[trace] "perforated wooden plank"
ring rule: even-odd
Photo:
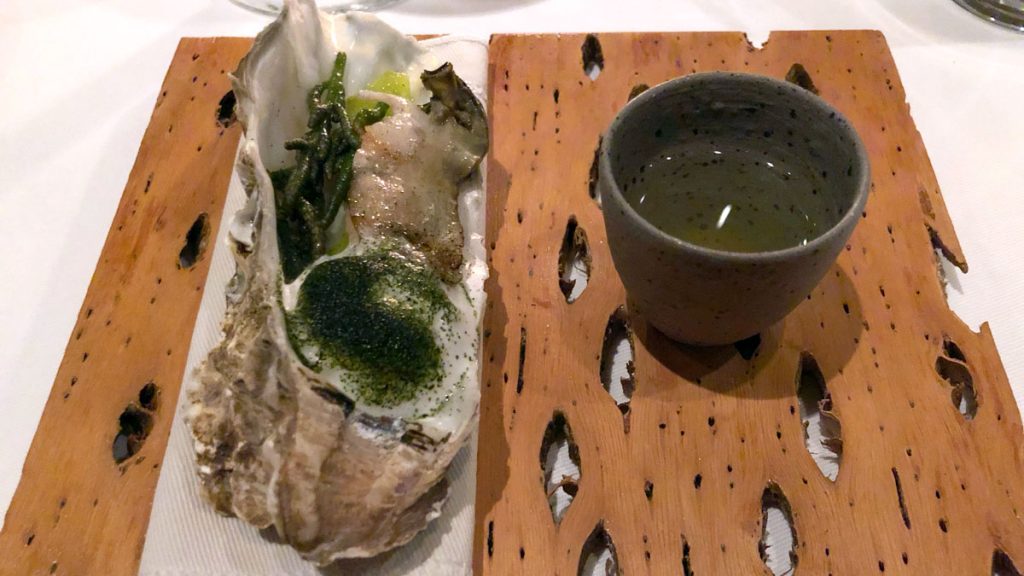
[[[974,334],[947,308],[933,246],[967,269],[884,37],[875,31],[776,32],[762,50],[753,49],[739,33],[603,34],[585,43],[584,35],[496,36],[491,41],[490,96],[493,142],[488,165],[488,234],[491,264],[485,332],[475,556],[477,574],[576,574],[585,542],[601,525],[612,541],[624,574],[769,574],[760,554],[764,495],[783,495],[792,511],[798,574],[990,574],[997,549],[1024,564],[1024,475],[1022,422],[987,325]],[[633,318],[636,376],[626,433],[622,411],[601,385],[600,362],[605,328],[625,296],[607,250],[600,209],[587,190],[597,139],[634,88],[695,71],[736,70],[785,77],[795,62],[802,64],[822,96],[846,114],[862,136],[871,158],[874,180],[867,210],[852,240],[826,278],[791,316],[762,335],[760,346],[748,362],[734,348],[696,349],[673,344]],[[802,358],[814,358],[830,393],[842,430],[843,452],[836,481],[825,478],[807,451],[797,393]],[[557,527],[549,510],[540,455],[554,412],[564,413],[579,451],[581,476],[576,495]],[[568,220],[574,217],[586,234],[592,263],[588,288],[569,305],[559,285],[558,260]],[[977,394],[976,412],[970,420],[953,405],[950,383],[969,379]],[[594,81],[583,70],[600,45],[604,65]]]
[[[149,520],[151,506],[208,269],[209,232],[218,228],[239,135],[238,127],[218,124],[218,103],[231,86],[226,75],[248,49],[252,39],[182,39],[175,54],[114,219],[27,458],[19,486],[8,511],[0,538],[0,573],[20,576],[25,574],[124,575],[136,573]],[[128,426],[148,419],[153,427],[136,452],[117,464],[113,454],[120,419],[129,406]],[[182,253],[188,233],[202,214],[206,220],[195,228],[195,262],[189,267],[189,253]],[[139,395],[150,381],[159,389],[155,401]]]

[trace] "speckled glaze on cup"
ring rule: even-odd
[[[775,324],[798,305],[823,277],[850,237],[866,202],[870,180],[869,162],[862,141],[846,119],[823,100],[796,85],[761,76],[718,72],[687,75],[651,88],[628,103],[616,117],[605,135],[599,161],[599,184],[610,250],[617,270],[628,293],[630,307],[661,332],[675,340],[698,345],[721,345],[747,338]],[[727,147],[753,146],[752,139],[765,137],[765,133],[790,134],[788,154],[829,175],[822,192],[833,200],[839,215],[835,224],[803,245],[774,251],[745,253],[716,250],[686,242],[666,234],[641,217],[625,199],[618,184],[672,139],[684,144],[693,130],[708,130]],[[777,146],[787,146],[780,137]]]

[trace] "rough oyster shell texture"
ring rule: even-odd
[[[309,1],[289,1],[280,18],[261,33],[235,75],[235,90],[245,134],[236,165],[249,201],[230,226],[238,271],[227,291],[228,300],[223,341],[211,351],[188,392],[187,420],[194,436],[198,471],[204,495],[222,514],[234,515],[260,528],[271,527],[306,558],[322,565],[340,558],[370,557],[408,542],[438,515],[448,492],[445,470],[475,428],[479,388],[477,357],[479,321],[484,298],[483,199],[479,193],[460,193],[457,206],[464,238],[461,285],[450,291],[467,295],[459,307],[474,332],[463,344],[466,377],[450,392],[446,407],[427,416],[412,412],[377,410],[350,401],[297,359],[286,333],[270,171],[287,165],[291,157],[281,143],[303,133],[307,115],[306,94],[327,75],[338,50],[349,54],[345,86],[352,93],[384,70],[408,71],[412,78],[441,64],[427,50],[369,15],[325,16]],[[414,81],[413,99],[425,101],[424,88]]]

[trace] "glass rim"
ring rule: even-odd
[[[967,11],[984,20],[1000,27],[1018,32],[1024,32],[1024,4],[1019,10],[998,3],[992,0],[953,0],[956,4]]]

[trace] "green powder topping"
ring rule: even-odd
[[[297,340],[318,350],[320,368],[332,366],[346,370],[352,375],[361,401],[378,406],[391,406],[415,399],[421,392],[439,384],[444,374],[441,359],[441,351],[431,326],[439,313],[450,320],[456,311],[442,288],[436,273],[398,253],[381,251],[327,261],[313,268],[301,286],[296,310],[290,315],[289,324],[296,326]]]

